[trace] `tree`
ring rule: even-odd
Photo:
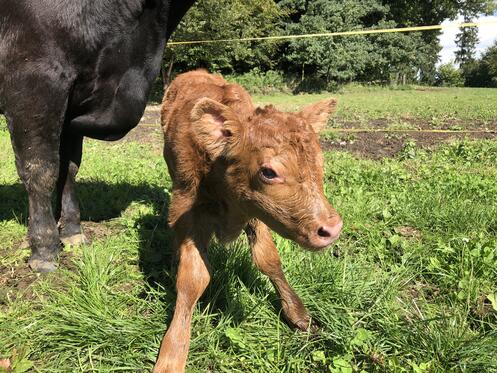
[[[474,27],[461,28],[461,32],[456,36],[456,43],[459,48],[456,52],[456,62],[459,63],[463,74],[466,80],[466,85],[470,84],[469,79],[475,79],[475,72],[477,72],[478,68],[476,61],[476,47],[479,41],[478,34],[478,28]],[[495,10],[496,4],[492,0],[491,2],[478,0],[467,0],[462,2],[460,12],[463,15],[465,23],[473,22],[476,17],[480,14],[491,14]]]
[[[464,79],[461,71],[454,66],[452,62],[449,62],[438,67],[436,77],[436,81],[437,85],[447,87],[460,87],[464,85]]]
[[[286,15],[272,0],[199,0],[190,10],[182,21],[173,35],[172,40],[184,41],[191,40],[205,40],[232,39],[273,35],[281,33],[280,23]],[[166,64],[174,58],[177,70],[183,71],[201,67],[229,73],[236,71],[241,72],[247,71],[256,66],[269,68],[274,65],[274,58],[278,45],[273,42],[267,41],[265,42],[224,42],[208,44],[199,44],[179,46],[172,46],[167,49],[165,58]]]
[[[439,24],[448,19],[453,20],[463,11],[469,14],[492,14],[497,5],[494,0],[433,0],[429,1],[423,0],[383,0],[383,4],[389,6],[392,19],[396,21],[400,26],[433,25]],[[428,31],[422,33],[423,40],[427,49],[427,53],[421,67],[421,80],[430,84],[434,82],[435,73],[436,67],[441,49],[439,42],[440,31]]]
[[[473,62],[467,72],[466,79],[466,85],[477,87],[490,87],[497,88],[497,42],[485,51],[480,59]]]
[[[417,64],[425,59],[419,57],[424,50],[420,34],[391,34],[364,36],[330,37],[292,40],[288,43],[285,52],[286,67],[299,75],[304,89],[309,86],[321,88],[332,88],[337,84],[353,81],[374,81],[382,83],[403,82],[416,78],[418,68]],[[359,30],[366,28],[392,28],[396,26],[395,21],[387,21],[390,9],[378,0],[369,0],[365,1],[353,0],[340,1],[336,0],[282,0],[279,4],[296,10],[297,15],[291,14],[291,22],[287,23],[287,32],[291,34],[321,33],[328,32]]]
[[[482,58],[482,62],[485,71],[488,78],[488,86],[491,87],[497,88],[497,42],[485,52]]]
[[[478,29],[474,27],[465,27],[467,28],[462,28],[461,32],[456,36],[456,44],[459,48],[455,53],[456,57],[456,61],[464,71],[469,64],[475,61],[476,47],[479,41],[478,34]],[[465,23],[472,22],[473,19],[470,16],[466,15],[464,19]]]
[[[479,41],[478,34],[478,29],[474,27],[461,28],[461,32],[456,36],[456,45],[460,48],[456,52],[456,62],[459,63],[463,71],[471,64],[475,61],[476,47]],[[484,11],[484,4],[479,0],[466,0],[462,5],[460,12],[463,17],[465,23],[469,23],[474,21],[478,14]]]
[[[269,70],[279,70],[293,77],[297,76],[303,89],[315,89],[332,88],[339,84],[354,81],[386,83],[403,83],[419,81],[429,84],[435,84],[438,55],[441,49],[438,38],[440,31],[426,32],[315,38],[280,41],[226,42],[177,46],[167,48],[165,60],[168,65],[173,59],[175,72],[202,67],[225,73],[241,74],[257,68],[263,73]],[[369,28],[389,28],[409,26],[439,24],[447,19],[455,19],[461,12],[469,17],[481,14],[487,14],[497,8],[494,0],[261,0],[199,0],[181,23],[173,36],[173,40],[235,39],[239,38],[289,34],[300,34],[358,30]],[[481,72],[471,60],[474,56],[475,29],[465,29],[459,40],[461,48],[458,60],[475,74]]]
[[[434,0],[430,1],[420,0],[383,0],[383,4],[390,6],[390,12],[392,19],[396,21],[400,27],[441,24],[447,18],[452,19],[457,16],[457,1],[451,0]],[[440,31],[424,31],[421,36],[427,52],[420,64],[420,76],[422,81],[428,84],[433,84],[435,76],[436,66],[441,48],[439,41]]]

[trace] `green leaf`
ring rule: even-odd
[[[495,311],[497,311],[497,293],[492,293],[494,294],[489,294],[487,295],[487,299],[490,301],[492,306]]]
[[[326,357],[324,351],[318,350],[320,351],[313,351],[312,354],[312,360],[317,362],[326,363]]]
[[[334,368],[331,368],[332,372],[343,373],[352,373],[353,371],[352,364],[351,366],[350,362],[341,357],[333,358],[333,362]]]
[[[13,364],[13,372],[16,373],[22,373],[26,372],[31,369],[34,365],[31,361],[25,358],[23,358],[23,359],[15,361]]]
[[[244,343],[242,334],[241,334],[239,329],[230,327],[226,329],[225,334],[232,343],[240,347],[241,348],[245,348],[246,344]]]
[[[351,345],[359,346],[363,346],[367,341],[371,339],[372,335],[371,332],[363,328],[358,328],[354,337],[351,342]]]

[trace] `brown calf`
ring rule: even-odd
[[[248,236],[254,263],[272,281],[281,299],[283,313],[289,323],[303,331],[310,327],[311,319],[302,302],[288,283],[282,271],[279,255],[272,238],[270,229],[312,250],[320,250],[330,245],[340,234],[342,221],[323,193],[323,160],[316,132],[323,128],[336,107],[336,101],[332,99],[308,106],[298,113],[283,113],[270,106],[255,109],[248,93],[239,86],[227,83],[222,77],[199,70],[180,75],[172,83],[163,99],[162,124],[165,135],[164,154],[173,183],[173,190],[168,219],[170,228],[174,231],[179,260],[176,307],[172,321],[162,343],[154,372],[184,372],[189,346],[192,311],[197,301],[209,284],[211,271],[207,259],[207,247],[214,234],[220,242],[233,241],[244,229]]]

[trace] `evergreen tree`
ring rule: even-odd
[[[456,37],[456,44],[459,48],[456,52],[456,62],[459,63],[462,70],[465,70],[475,61],[476,47],[479,41],[478,34],[478,28],[474,27],[466,27],[461,29],[461,32]],[[477,15],[480,8],[474,4],[474,1],[467,1],[464,8],[461,10],[464,17],[464,22],[467,23],[473,22]]]
[[[478,28],[474,27],[468,27],[466,28],[462,28],[460,33],[456,36],[456,45],[460,48],[455,52],[456,58],[456,62],[460,64],[461,69],[467,85],[471,84],[469,80],[474,79],[474,75],[478,68],[476,61],[476,48],[479,42],[478,33]],[[495,9],[496,4],[492,1],[472,0],[461,1],[460,13],[463,15],[465,23],[473,22],[476,17],[480,14],[491,14]]]
[[[496,9],[497,3],[492,0],[432,0],[428,1],[424,0],[383,0],[383,4],[389,5],[391,17],[401,26],[432,25],[440,24],[447,19],[453,20],[460,14],[478,15],[479,14],[492,14]],[[427,52],[424,56],[420,73],[422,81],[428,84],[433,84],[434,82],[436,67],[441,49],[439,42],[440,31],[429,31],[421,33]],[[471,33],[471,30],[463,30],[466,32]],[[468,44],[470,41],[468,37]]]
[[[470,64],[474,62],[476,54],[476,47],[479,41],[478,34],[478,29],[475,27],[465,27],[467,28],[462,28],[460,33],[456,37],[456,45],[460,48],[455,52],[456,58],[456,62],[460,64],[460,66],[463,70]],[[473,21],[469,18],[465,18],[465,22],[470,22]]]

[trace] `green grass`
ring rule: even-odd
[[[358,159],[347,153],[325,153],[326,193],[345,221],[344,233],[335,248],[336,258],[330,250],[321,254],[307,253],[291,242],[276,237],[286,275],[322,328],[316,336],[291,330],[278,316],[277,298],[268,280],[253,267],[244,237],[229,247],[213,245],[208,254],[215,273],[211,284],[195,310],[188,370],[192,372],[313,372],[389,371],[442,372],[452,371],[497,372],[497,141],[459,141],[430,152],[419,149],[409,156],[375,161]],[[87,229],[99,230],[91,246],[69,249],[59,272],[41,277],[22,270],[29,251],[17,248],[26,233],[27,209],[25,193],[17,178],[7,130],[0,124],[0,273],[5,277],[5,268],[12,268],[12,280],[0,284],[0,357],[12,357],[18,373],[29,369],[39,372],[150,372],[164,331],[171,318],[175,299],[173,270],[170,265],[170,233],[164,229],[170,183],[161,154],[145,144],[130,143],[110,144],[87,140],[78,188],[84,221],[94,221]],[[347,106],[360,108],[360,100],[382,100],[373,93],[351,92]],[[286,97],[280,104],[297,107],[320,97],[313,96]],[[379,109],[394,117],[403,110],[386,102]],[[441,100],[439,110],[435,101],[430,102],[435,112],[453,110]],[[475,91],[451,91],[469,101]],[[375,117],[370,111],[376,106],[370,103],[361,115]],[[278,95],[259,99],[278,103]],[[403,108],[415,112],[416,100]],[[26,288],[21,282],[35,278],[34,283]],[[415,92],[407,91],[404,100]]]
[[[396,122],[421,120],[434,126],[454,122],[477,122],[483,126],[489,123],[495,123],[497,116],[497,90],[493,89],[463,88],[423,88],[404,90],[396,90],[373,87],[368,89],[363,87],[352,87],[336,94],[330,93],[316,95],[306,94],[295,96],[289,101],[287,94],[277,94],[269,96],[253,96],[256,103],[273,104],[285,110],[296,110],[317,100],[332,97],[337,97],[339,102],[337,119],[341,121],[350,121],[365,125],[368,121],[378,119],[385,119]]]

